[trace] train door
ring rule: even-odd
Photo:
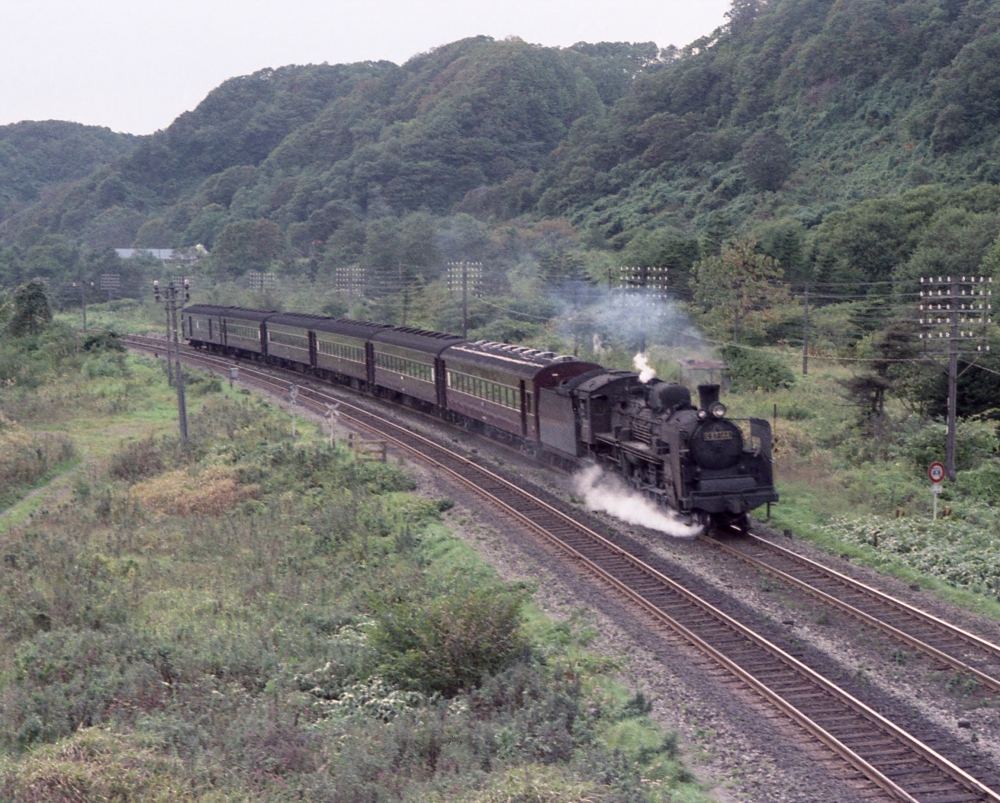
[[[220,330],[219,334],[220,338],[220,342],[223,346],[228,344],[226,319],[220,317]]]
[[[375,359],[374,346],[372,342],[368,341],[365,344],[366,370],[367,379],[369,386],[374,386],[375,382]]]
[[[211,317],[208,320],[208,338],[209,342],[213,342],[213,323]]]
[[[315,332],[309,330],[308,335],[309,363],[314,369],[318,366],[317,345],[317,337]]]
[[[526,392],[526,385],[525,380],[521,379],[519,383],[520,401],[520,415],[521,421],[522,437],[527,437],[528,405],[528,396]]]
[[[439,357],[434,357],[434,374],[437,402],[438,406],[443,409],[447,407],[446,372],[446,367],[444,361]]]

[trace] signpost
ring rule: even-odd
[[[927,473],[929,478],[932,483],[931,491],[933,496],[933,520],[937,518],[937,507],[938,495],[942,493],[941,483],[946,475],[946,467],[940,462],[934,461],[928,468]]]

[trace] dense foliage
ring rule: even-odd
[[[109,129],[58,121],[26,122],[0,127],[0,223],[30,203],[38,201],[44,188],[83,178],[96,169],[131,150],[137,142],[138,137],[113,133]]]

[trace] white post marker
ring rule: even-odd
[[[945,467],[941,462],[935,461],[928,466],[927,474],[932,483],[931,492],[933,496],[933,519],[936,521],[938,496],[942,493],[941,483],[945,477],[946,473]]]
[[[292,384],[289,390],[289,395],[292,417],[292,434],[293,440],[296,436],[296,404],[299,388],[297,384]]]
[[[339,409],[340,403],[338,402],[324,404],[326,405],[327,411],[325,415],[329,428],[330,444],[332,448],[335,444],[334,436],[335,432],[335,425],[336,419],[339,419]]]
[[[229,369],[229,384],[232,389],[234,382],[239,379],[239,368],[236,364]]]

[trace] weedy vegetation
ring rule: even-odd
[[[356,464],[349,453],[303,435],[293,441],[287,417],[263,402],[219,388],[193,399],[188,447],[172,437],[170,393],[155,363],[107,354],[99,359],[116,371],[86,369],[96,358],[77,354],[58,369],[64,383],[40,384],[19,425],[5,417],[0,437],[32,441],[26,426],[66,431],[92,465],[30,519],[0,532],[0,800],[37,803],[73,800],[228,801],[648,801],[706,799],[679,759],[677,739],[651,723],[649,701],[616,683],[617,663],[586,651],[587,630],[574,624],[554,624],[531,607],[529,589],[501,581],[449,532],[442,517],[454,502],[413,495],[414,483],[398,464]],[[17,384],[0,390],[0,408],[13,415],[26,393]],[[71,411],[58,402],[69,394],[78,401]],[[71,443],[53,432],[52,444]]]

